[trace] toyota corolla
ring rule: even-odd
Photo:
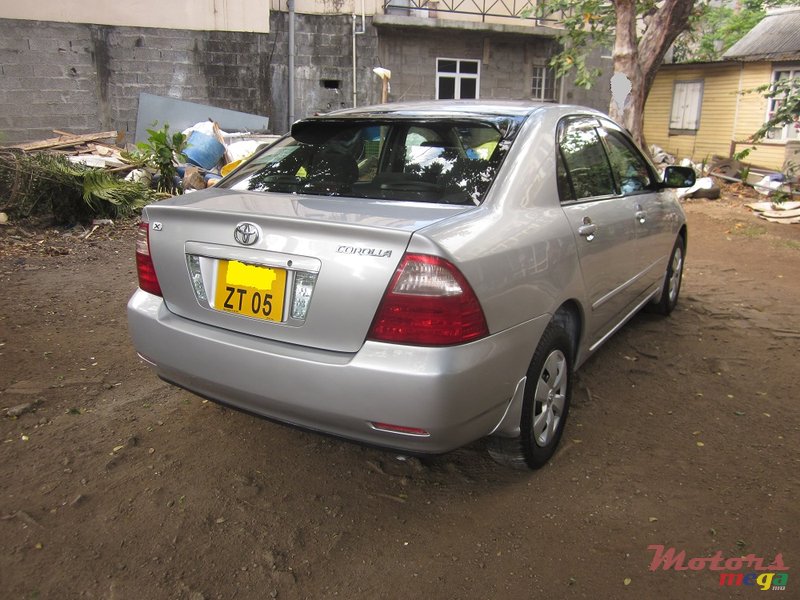
[[[484,437],[494,459],[511,466],[538,468],[554,453],[567,421],[574,370],[643,306],[668,315],[677,303],[687,243],[685,217],[670,188],[692,185],[693,171],[669,166],[662,177],[624,131],[601,113],[579,107],[520,102],[426,102],[353,109],[298,121],[287,136],[255,155],[213,188],[153,204],[144,209],[136,244],[139,287],[128,303],[129,328],[137,351],[162,379],[213,400],[285,423],[408,453],[442,453]]]

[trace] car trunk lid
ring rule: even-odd
[[[146,208],[143,218],[150,223],[150,252],[167,308],[175,314],[225,329],[284,342],[340,352],[356,352],[363,344],[376,310],[414,232],[473,207],[247,192],[211,190],[174,198]]]

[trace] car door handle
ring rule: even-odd
[[[587,241],[591,241],[593,240],[597,230],[596,224],[588,223],[578,227],[578,234],[583,237],[587,238]]]
[[[638,220],[640,224],[644,224],[646,221],[646,213],[638,203],[635,207],[636,212],[635,213],[635,218]]]

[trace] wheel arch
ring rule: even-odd
[[[558,446],[568,416],[574,368],[574,355],[582,326],[579,305],[572,301],[567,301],[556,310],[539,340],[526,375],[519,383],[504,417],[487,438],[487,451],[496,462],[517,469],[537,469],[547,464]],[[555,372],[561,373],[553,378],[549,393],[539,394],[539,385],[546,386]],[[543,375],[548,368],[548,376]],[[551,356],[555,362],[551,365]]]
[[[572,343],[572,363],[577,366],[578,357],[580,346],[580,342],[584,327],[584,315],[579,303],[575,299],[570,299],[561,304],[554,313],[552,321],[562,327],[568,335]]]
[[[687,251],[688,231],[686,224],[684,223],[679,230],[674,242],[673,249],[669,256],[666,267],[664,279],[661,286],[660,294],[649,303],[646,308],[649,311],[657,313],[663,316],[669,316],[677,304],[677,296],[680,290],[682,274],[684,268]],[[670,279],[673,260],[675,251],[680,246],[682,246],[682,256],[680,266],[681,271],[678,276],[677,290],[674,301],[669,299],[670,294]]]

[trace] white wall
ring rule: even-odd
[[[18,19],[125,26],[154,27],[177,29],[258,32],[269,33],[269,20],[270,0],[27,0],[0,0],[0,18]]]
[[[295,11],[299,13],[312,14],[340,14],[344,15],[356,13],[360,16],[363,12],[366,16],[370,16],[383,13],[383,0],[295,0]],[[288,0],[270,0],[271,10],[288,12]]]

